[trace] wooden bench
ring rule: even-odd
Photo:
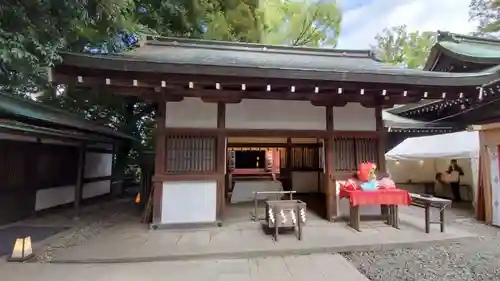
[[[451,205],[452,201],[448,199],[445,199],[432,196],[426,196],[414,193],[410,193],[412,200],[411,205],[419,207],[424,208],[425,212],[425,232],[430,234],[430,224],[440,224],[440,228],[441,232],[445,232],[445,209]],[[436,208],[440,210],[440,217],[439,221],[431,221],[430,214],[432,208]]]

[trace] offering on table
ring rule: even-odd
[[[373,163],[368,162],[364,163],[360,163],[358,171],[357,174],[358,179],[360,183],[360,189],[363,190],[377,190],[379,186],[377,181],[376,178],[376,165]]]
[[[377,181],[375,172],[376,170],[376,165],[372,163],[366,162],[368,163],[361,163],[357,172],[351,178],[346,181],[339,182],[340,188],[347,191],[358,190],[377,190],[379,187],[378,181]]]
[[[385,177],[378,181],[379,189],[385,189],[396,188],[395,182],[388,177]]]

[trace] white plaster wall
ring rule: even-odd
[[[38,190],[36,196],[35,210],[37,211],[69,203],[74,202],[75,190],[75,185],[65,186]],[[84,174],[86,179],[107,176],[111,176],[112,171],[112,154],[103,153],[87,152],[86,157]],[[82,190],[82,198],[86,199],[110,193],[110,188],[111,184],[110,180],[102,180],[104,181],[92,182],[84,184]]]
[[[267,100],[242,100],[242,102],[237,104],[226,104],[226,128],[245,129],[286,129],[309,130],[326,130],[326,111],[324,107],[319,107],[313,106],[309,101],[289,101]]]
[[[303,171],[292,171],[292,189],[298,193],[315,193],[319,192],[319,181],[318,177],[319,172]]]
[[[61,186],[63,187],[58,187],[47,189],[38,190],[36,196],[35,211],[39,211],[45,209],[69,203],[74,202],[75,190],[75,186]],[[105,181],[94,182],[88,183],[83,185],[82,195],[83,199],[85,199],[107,194],[110,193],[110,180],[103,180]]]
[[[203,223],[216,222],[216,214],[217,194],[216,181],[180,181],[178,182],[167,182],[163,183],[161,220],[162,224]]]
[[[113,154],[108,153],[87,152],[85,158],[85,167],[84,172],[85,178],[91,178],[100,177],[111,176],[112,172]]]
[[[283,191],[283,187],[281,182],[272,180],[240,181],[236,180],[234,184],[233,192],[232,192],[230,200],[231,203],[249,202],[253,202],[255,196],[254,192],[269,192],[273,191],[275,192],[279,192]],[[283,194],[262,194],[258,196],[258,200],[276,200],[282,197]]]
[[[111,191],[111,181],[109,180],[102,180],[104,181],[92,182],[84,184],[82,192],[82,199],[86,199],[103,195],[109,194]]]
[[[364,108],[361,104],[357,103],[349,103],[343,107],[333,107],[333,124],[334,130],[347,131],[376,131],[376,127],[375,108]]]
[[[180,102],[168,102],[166,108],[166,127],[181,128],[217,128],[217,103],[206,103],[198,98],[186,98]]]
[[[47,189],[38,190],[36,196],[35,211],[37,211],[65,204],[70,203],[74,201],[75,191],[75,186],[61,186],[63,187],[58,187]]]

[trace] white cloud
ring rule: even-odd
[[[344,49],[365,49],[369,48],[370,44],[374,44],[374,37],[385,28],[398,25],[407,24],[409,31],[435,31],[439,30],[448,31],[456,33],[466,34],[475,30],[476,24],[469,21],[468,8],[470,0],[373,0],[366,5],[344,12],[342,26],[341,34],[337,48]]]

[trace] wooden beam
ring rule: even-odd
[[[135,81],[137,86],[149,85],[153,87],[162,87],[163,81],[168,85],[186,85],[191,82],[202,85],[215,85],[215,83],[223,84],[223,88],[227,85],[237,86],[243,84],[249,87],[260,87],[268,85],[275,87],[284,87],[289,88],[293,86],[304,89],[310,88],[313,93],[314,86],[320,89],[337,89],[341,88],[346,92],[352,90],[357,94],[362,88],[366,91],[374,90],[380,92],[385,89],[387,96],[397,95],[395,96],[404,95],[405,90],[407,96],[417,96],[421,98],[442,98],[443,93],[446,93],[446,99],[458,98],[461,92],[465,95],[476,95],[477,91],[474,87],[432,86],[428,85],[414,85],[391,83],[393,84],[351,82],[339,81],[305,80],[270,78],[240,77],[205,75],[169,74],[167,82],[164,74],[128,71],[106,71],[95,69],[88,69],[65,66],[59,66],[55,68],[54,83],[64,83],[61,76],[71,76],[70,81],[76,81],[78,76],[88,79],[100,79],[100,84],[106,84],[106,81],[123,81],[127,87],[135,84],[131,81]],[[423,96],[426,91],[428,96]]]
[[[163,197],[162,193],[163,189],[163,182],[161,179],[155,178],[159,175],[165,174],[166,170],[166,152],[167,154],[166,145],[166,102],[158,102],[157,105],[155,138],[156,136],[155,157],[155,174],[153,178],[153,224],[161,224],[162,202]]]

